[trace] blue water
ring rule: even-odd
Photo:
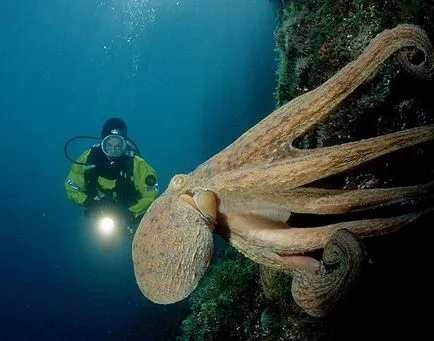
[[[103,252],[97,239],[93,237],[81,209],[68,200],[62,186],[70,165],[63,153],[64,141],[76,135],[99,135],[102,123],[111,116],[120,116],[129,124],[129,134],[139,146],[144,157],[159,173],[160,186],[163,192],[173,174],[190,171],[234,140],[274,108],[272,93],[275,85],[275,59],[273,31],[275,27],[275,5],[266,0],[74,0],[0,1],[0,118],[2,157],[1,165],[0,312],[0,340],[171,340],[177,332],[176,325],[182,313],[183,303],[167,306],[153,304],[141,294],[135,282],[131,258],[131,239],[125,239],[110,253]],[[89,141],[75,141],[69,150],[73,158],[90,145]]]

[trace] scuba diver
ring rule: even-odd
[[[65,181],[64,186],[68,197],[74,202],[84,208],[85,215],[99,223],[100,232],[109,240],[115,238],[112,236],[125,233],[132,234],[151,203],[156,199],[159,191],[156,171],[141,157],[138,147],[128,136],[126,123],[121,118],[110,118],[103,125],[100,138],[85,136],[77,136],[72,138],[65,143],[64,151],[66,156],[73,164]],[[70,158],[67,149],[69,143],[74,140],[83,138],[95,139],[100,141],[89,149],[83,152],[76,161]]]

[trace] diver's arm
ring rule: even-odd
[[[85,165],[73,164],[67,177],[64,183],[64,186],[68,197],[77,204],[81,206],[85,206],[85,203],[88,196],[85,192],[84,175]],[[91,150],[86,150],[77,160],[77,162],[82,163],[86,163],[87,158]]]
[[[156,171],[144,160],[137,156],[135,156],[134,165],[134,173],[135,185],[136,189],[140,192],[141,198],[135,203],[128,208],[133,215],[135,219],[145,214],[147,210],[151,203],[155,200],[159,193],[158,186],[158,180]]]

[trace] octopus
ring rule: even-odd
[[[345,66],[320,86],[295,98],[275,110],[229,145],[189,173],[174,175],[167,188],[151,205],[141,221],[133,239],[132,250],[134,273],[139,288],[146,298],[157,304],[171,304],[181,301],[192,293],[206,273],[214,254],[214,234],[219,235],[242,254],[265,269],[281,271],[292,276],[291,291],[294,301],[310,316],[325,316],[341,304],[359,277],[364,255],[360,242],[362,238],[374,237],[394,232],[412,223],[433,209],[427,208],[414,212],[389,216],[337,222],[320,226],[291,226],[291,214],[324,215],[343,215],[349,212],[370,210],[428,193],[434,188],[433,182],[401,187],[358,189],[327,189],[314,185],[319,180],[351,170],[390,153],[434,139],[434,125],[427,125],[337,145],[308,149],[300,149],[294,146],[294,140],[313,129],[317,123],[326,120],[345,98],[377,72],[383,63],[396,53],[406,60],[405,67],[415,74],[428,78],[434,73],[432,45],[424,30],[415,25],[401,24],[378,34],[355,60]],[[412,63],[408,49],[417,49],[424,56],[416,63]]]

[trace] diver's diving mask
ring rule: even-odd
[[[103,151],[108,157],[113,158],[117,158],[123,155],[125,152],[127,148],[127,143],[123,137],[119,135],[112,135],[114,134],[106,136],[101,143],[101,147]]]

